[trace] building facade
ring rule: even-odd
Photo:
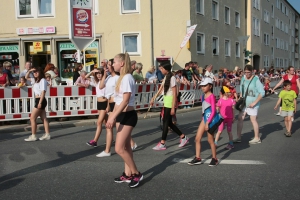
[[[253,0],[247,2],[247,35],[250,35],[246,48],[252,52],[252,64],[257,69],[265,67],[268,68],[272,66],[276,68],[286,68],[291,65],[299,69],[299,42],[298,38],[299,34],[299,13],[289,4],[287,0]]]
[[[203,67],[208,64],[213,64],[216,70],[222,66],[232,70],[235,66],[244,66],[243,46],[238,37],[250,35],[246,48],[253,52],[253,62],[257,68],[267,67],[273,65],[287,67],[286,63],[292,64],[299,67],[298,54],[299,50],[298,31],[299,14],[284,0],[259,1],[259,10],[255,0],[236,1],[228,0],[104,0],[89,0],[94,2],[94,12],[96,40],[87,48],[81,58],[81,62],[84,62],[87,71],[100,66],[102,58],[111,59],[118,53],[127,51],[131,55],[131,59],[144,64],[143,71],[145,75],[149,67],[165,60],[176,61],[174,68],[183,68],[186,62],[191,60],[196,61]],[[13,64],[13,72],[17,75],[23,68],[26,61],[31,61],[32,65],[44,67],[47,63],[51,62],[59,68],[61,79],[66,80],[72,77],[77,61],[76,49],[69,39],[69,23],[68,0],[12,0],[0,2],[4,19],[0,23],[0,62],[9,61]],[[197,27],[187,46],[180,49],[180,45],[189,27],[197,23]],[[269,12],[268,23],[264,21],[264,10]],[[258,26],[253,25],[254,18],[259,20]],[[76,3],[81,3],[86,1],[71,0]],[[264,34],[268,35],[266,40],[264,44]],[[280,47],[284,41],[284,50]],[[280,45],[276,46],[276,38]]]

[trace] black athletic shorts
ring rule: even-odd
[[[137,114],[135,110],[131,110],[133,111],[123,112],[122,112],[117,116],[116,121],[116,122],[122,124],[120,125],[125,125],[135,127],[137,123],[138,119]]]
[[[47,100],[44,98],[42,101],[41,109],[44,110],[45,110],[45,108],[47,105]],[[38,105],[40,101],[40,98],[36,98],[35,101],[35,106],[33,107],[38,108]]]
[[[110,112],[113,112],[115,105],[114,101],[113,103],[109,103],[110,108]]]
[[[97,110],[106,110],[107,106],[107,101],[103,101],[105,102],[97,102]]]

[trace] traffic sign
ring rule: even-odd
[[[69,0],[69,37],[74,45],[76,46],[79,51],[83,50],[89,46],[95,39],[94,17],[93,10],[94,4],[93,6],[93,1],[87,1]]]

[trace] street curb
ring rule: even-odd
[[[97,124],[97,119],[79,120],[75,120],[59,122],[53,121],[52,123],[50,118],[50,121],[49,126],[50,130],[55,129],[63,129],[67,128],[78,127],[93,126]],[[25,125],[10,125],[13,127],[0,127],[0,133],[7,133],[26,132],[30,132],[31,130],[31,126],[27,124],[23,124]],[[138,114],[138,120],[143,120],[151,118],[156,118],[160,116],[160,112],[149,112],[146,118],[144,118],[146,113]],[[189,109],[179,109],[177,110],[177,114],[185,113],[193,111],[200,110],[202,106],[196,106]],[[37,127],[37,131],[44,131],[44,127],[43,124],[38,124]]]

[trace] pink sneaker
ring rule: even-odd
[[[160,141],[156,146],[151,149],[155,150],[159,150],[157,151],[162,150],[166,150],[166,145],[165,144],[161,144]]]
[[[90,141],[86,143],[86,144],[93,147],[97,147],[97,142],[96,142],[93,140]]]
[[[229,144],[224,148],[228,150],[234,149],[234,146],[230,144]]]

